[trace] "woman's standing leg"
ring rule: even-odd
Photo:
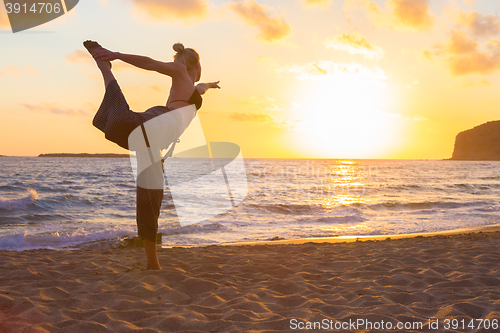
[[[147,189],[137,186],[137,220],[138,234],[143,240],[147,261],[147,269],[152,269],[157,270],[161,269],[158,259],[156,245],[156,238],[158,227],[158,220],[163,198],[163,189]]]
[[[143,240],[144,244],[144,247],[147,259],[147,269],[150,270],[161,270],[161,267],[158,260],[157,250],[157,246],[156,241],[154,242],[150,241],[152,240],[145,239]]]

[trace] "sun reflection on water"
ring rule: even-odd
[[[334,208],[338,206],[366,203],[370,200],[364,195],[365,191],[365,179],[367,176],[366,171],[364,167],[360,168],[357,162],[352,160],[341,160],[336,162],[330,167],[331,171],[329,176],[325,177],[325,185],[327,189],[320,203],[323,208]]]

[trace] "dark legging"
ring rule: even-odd
[[[171,226],[180,226],[177,215],[172,195],[170,191],[167,178],[165,178],[165,190],[157,189],[147,189],[137,186],[137,205],[136,209],[137,213],[136,217],[138,230],[138,234],[141,238],[150,240],[156,242],[156,238],[158,229],[158,220],[163,199],[165,202],[165,207],[168,213],[168,224]]]
[[[155,189],[145,189],[137,186],[137,208],[136,206],[137,213],[136,217],[137,221],[138,235],[143,238],[156,242],[156,238],[158,227],[158,220],[163,198],[163,190]]]

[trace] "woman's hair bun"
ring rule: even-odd
[[[200,60],[199,54],[194,50],[191,48],[185,48],[183,44],[181,43],[175,43],[173,46],[173,50],[177,52],[173,56],[175,62],[181,63],[185,65],[188,71],[192,69]]]
[[[183,51],[184,51],[184,45],[181,43],[175,43],[173,46],[174,52],[175,50],[178,54],[179,53]]]

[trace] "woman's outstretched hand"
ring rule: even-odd
[[[218,85],[220,81],[216,81],[218,82],[204,83],[200,83],[196,85],[196,88],[202,96],[207,90],[208,90],[212,88],[216,88],[220,89],[220,86]]]
[[[118,54],[117,52],[113,52],[102,47],[92,52],[92,56],[97,60],[110,61],[116,60],[118,58]]]
[[[207,83],[209,89],[210,88],[216,88],[220,89],[220,86],[218,85],[220,81],[215,82]]]

